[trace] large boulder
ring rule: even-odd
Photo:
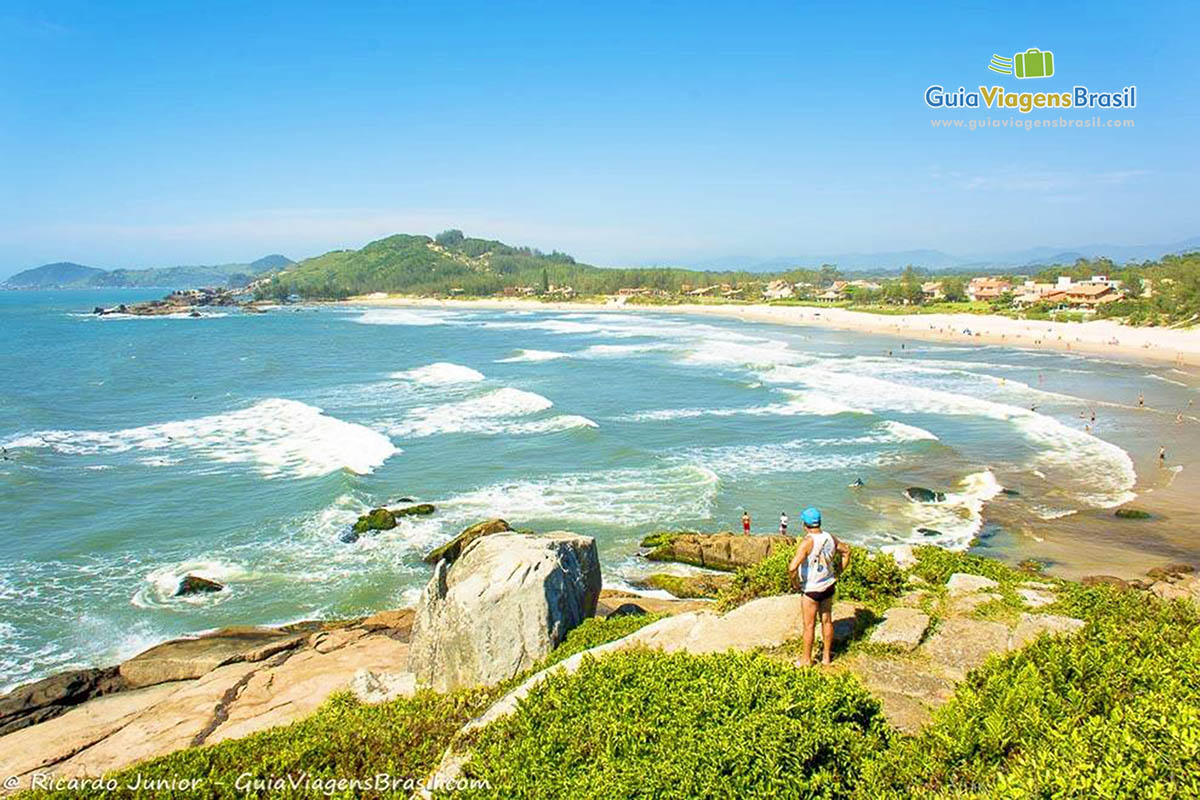
[[[654,539],[655,547],[646,557],[651,560],[684,563],[719,570],[731,571],[758,563],[781,548],[791,550],[796,547],[796,540],[787,536],[747,536],[728,533],[708,534],[681,533]]]
[[[482,536],[466,545],[456,560],[440,559],[419,600],[414,618],[409,665],[419,684],[442,692],[465,686],[497,684],[527,670],[564,640],[570,630],[595,614],[602,580],[594,538],[561,531],[537,536],[510,532]]]
[[[946,497],[944,492],[933,490],[923,487],[908,487],[905,491],[906,496],[912,501],[922,503],[940,503],[945,501]]]
[[[425,558],[426,563],[435,564],[444,558],[452,562],[459,556],[466,545],[478,538],[496,533],[508,532],[512,530],[505,520],[497,518],[477,523],[465,529],[452,540],[430,552]]]
[[[175,593],[176,597],[188,596],[198,594],[220,592],[225,588],[222,583],[197,575],[187,574],[180,580]]]

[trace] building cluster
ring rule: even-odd
[[[967,296],[977,301],[993,301],[1010,292],[1013,304],[1019,308],[1042,304],[1086,309],[1125,298],[1127,294],[1121,282],[1102,275],[1093,275],[1089,280],[1077,281],[1068,276],[1060,276],[1055,283],[1042,283],[1032,280],[1026,280],[1018,284],[1003,278],[991,277],[980,277],[972,279],[967,286]]]

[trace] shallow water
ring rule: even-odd
[[[608,583],[627,581],[645,570],[634,556],[640,535],[658,528],[734,529],[744,507],[763,533],[811,503],[823,508],[829,530],[865,545],[909,540],[962,548],[978,537],[1019,549],[1017,529],[1093,515],[1160,481],[1152,456],[1195,391],[1189,375],[1068,355],[902,342],[893,338],[655,314],[287,306],[264,315],[214,314],[201,318],[96,318],[88,309],[162,292],[0,292],[1,439],[10,460],[0,462],[0,510],[10,533],[0,544],[0,688],[70,666],[113,661],[170,636],[226,625],[351,616],[412,602],[428,574],[419,557],[472,521],[501,515],[515,526],[596,534]],[[436,503],[439,513],[347,545],[337,537],[365,509],[404,497]],[[179,577],[190,571],[226,582],[230,591],[184,600],[171,597]],[[912,484],[947,491],[946,503],[914,504],[903,493]],[[1135,408],[1139,391],[1153,411]],[[1095,436],[1084,424],[1094,408]]]

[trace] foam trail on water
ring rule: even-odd
[[[383,325],[428,326],[450,324],[451,320],[449,315],[437,311],[390,308],[386,309],[378,308],[364,311],[352,321],[360,324]]]
[[[133,605],[142,608],[162,608],[181,604],[192,605],[210,605],[224,600],[231,596],[234,590],[231,584],[254,577],[245,568],[237,564],[215,559],[209,560],[199,559],[158,567],[146,575],[144,584],[136,591],[131,600]],[[219,592],[201,593],[180,597],[175,596],[181,580],[188,575],[193,575],[223,584],[226,588]]]
[[[567,353],[532,349],[518,349],[513,356],[502,359],[498,359],[496,363],[506,363],[539,362],[555,360],[569,357]]]
[[[954,492],[948,492],[943,503],[919,503],[908,501],[903,506],[905,513],[913,522],[910,541],[916,543],[930,543],[953,549],[966,549],[982,527],[982,513],[985,503],[999,494],[1003,488],[989,469],[965,476]],[[934,534],[919,532],[921,528],[938,533]]]
[[[545,433],[579,427],[596,427],[596,423],[584,417],[576,415],[560,415],[547,419],[530,421],[522,419],[550,409],[554,405],[548,398],[536,393],[509,387],[503,387],[469,399],[439,405],[415,407],[406,418],[389,426],[390,433],[397,436],[422,437],[439,434],[466,433],[490,435],[503,434],[528,434]]]
[[[438,362],[428,365],[394,373],[389,376],[394,379],[408,381],[421,385],[442,386],[483,381],[485,377],[482,373],[469,367],[447,362]]]
[[[691,464],[647,469],[632,469],[562,475],[491,485],[438,502],[438,507],[464,521],[499,516],[517,524],[544,521],[621,526],[649,524],[682,524],[710,517],[720,480],[711,469]]]
[[[41,431],[7,442],[7,448],[45,448],[67,455],[156,451],[189,451],[218,462],[254,464],[265,477],[313,477],[345,469],[358,474],[368,474],[398,451],[387,437],[366,427],[327,416],[321,409],[293,400],[271,398],[240,410],[205,417],[113,431]]]

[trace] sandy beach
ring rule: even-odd
[[[697,304],[643,305],[608,302],[550,302],[513,298],[499,298],[464,300],[372,295],[352,298],[347,303],[384,306],[471,307],[520,310],[587,311],[607,310],[624,312],[690,314],[786,325],[816,326],[858,332],[964,344],[991,345],[1080,353],[1116,360],[1164,363],[1179,367],[1200,366],[1200,329],[1135,328],[1104,319],[1082,323],[1022,320],[993,315],[959,314],[877,314],[833,307],[767,305],[763,304]]]

